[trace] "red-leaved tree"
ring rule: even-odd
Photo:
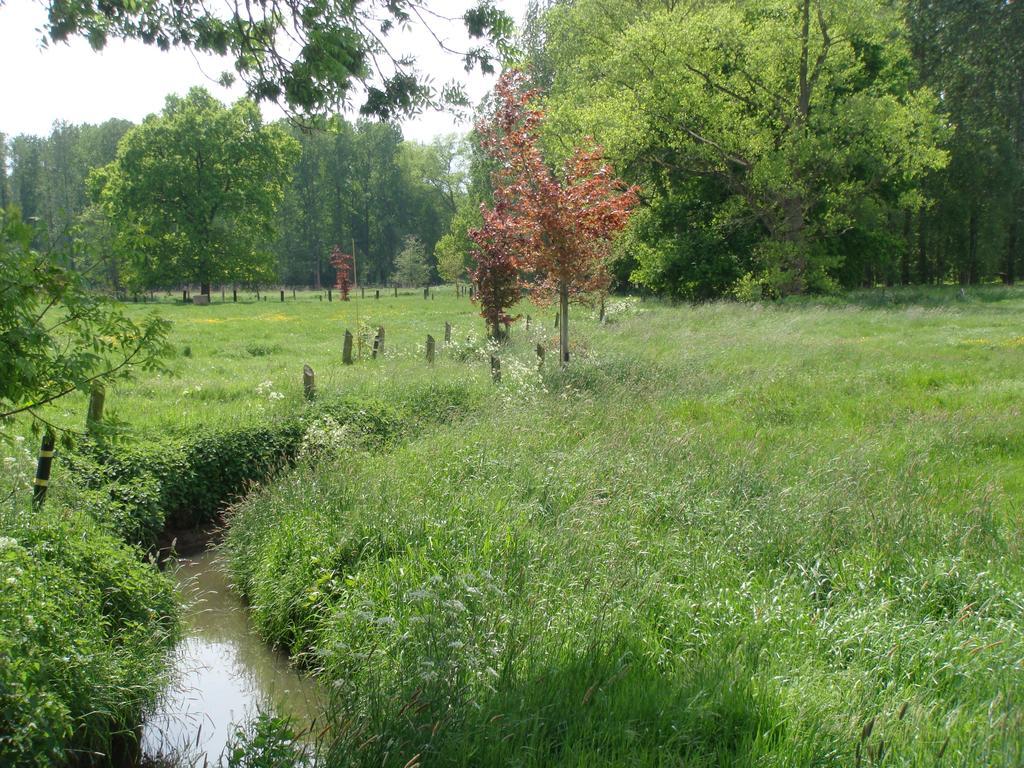
[[[352,266],[352,259],[351,255],[343,253],[336,244],[332,251],[330,262],[336,271],[336,281],[335,286],[339,291],[343,301],[349,301],[349,291],[351,286]]]
[[[470,235],[482,250],[503,256],[503,269],[515,268],[528,273],[533,299],[542,305],[558,302],[560,314],[560,359],[564,365],[569,359],[569,305],[609,286],[607,257],[612,237],[626,225],[637,200],[637,188],[624,185],[604,161],[602,149],[592,144],[577,148],[557,173],[545,163],[538,143],[544,113],[536,104],[537,92],[528,88],[524,74],[512,69],[504,73],[495,86],[496,106],[492,116],[476,125],[481,145],[493,161],[492,183],[495,205],[483,208],[484,226]]]
[[[518,234],[506,226],[508,220],[502,213],[499,205],[492,209],[482,206],[483,224],[479,229],[470,230],[468,234],[477,247],[474,253],[476,267],[470,271],[470,276],[477,288],[473,299],[481,304],[481,316],[485,319],[491,338],[498,340],[504,338],[504,327],[517,318],[507,312],[520,299],[520,265],[516,254],[520,251]]]

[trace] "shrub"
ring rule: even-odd
[[[7,766],[40,766],[66,762],[82,750],[108,756],[120,740],[130,737],[146,708],[152,705],[167,667],[168,654],[177,635],[176,603],[172,584],[150,563],[141,562],[138,551],[121,542],[87,513],[52,499],[43,509],[31,509],[9,500],[0,511],[0,658],[0,764]]]
[[[164,522],[176,527],[191,527],[214,519],[225,507],[242,497],[254,483],[262,482],[297,459],[311,426],[328,419],[337,428],[344,426],[359,439],[360,448],[379,449],[426,423],[447,421],[470,406],[470,392],[464,385],[434,384],[413,389],[393,398],[393,402],[340,398],[320,400],[294,416],[268,424],[206,430],[183,438],[169,437],[157,442],[134,445],[85,443],[71,462],[75,472],[81,472],[88,489],[105,490],[116,505],[104,505],[110,527],[130,540],[149,544]]]

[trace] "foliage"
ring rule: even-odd
[[[117,305],[88,290],[81,278],[60,257],[31,249],[32,229],[22,221],[16,209],[0,211],[0,387],[0,429],[14,415],[27,414],[38,420],[41,408],[76,391],[88,392],[92,386],[125,379],[136,370],[156,370],[167,350],[166,341],[169,323],[153,315],[137,323],[128,318]]]
[[[428,286],[431,281],[431,270],[424,245],[420,239],[414,235],[410,235],[403,239],[402,247],[395,261],[395,271],[393,275],[393,282],[405,286]]]
[[[152,534],[166,524],[175,528],[189,528],[212,520],[258,484],[263,483],[304,454],[329,453],[335,439],[323,433],[326,424],[345,431],[345,440],[366,449],[383,446],[417,429],[422,421],[431,422],[447,418],[446,406],[465,402],[462,388],[451,391],[432,386],[424,390],[410,388],[397,403],[326,397],[266,424],[205,429],[184,438],[167,437],[137,445],[82,444],[70,467],[83,484],[107,494],[105,514],[109,516],[109,525],[135,542],[152,543]]]
[[[468,280],[473,264],[473,243],[469,236],[470,229],[481,227],[482,219],[478,208],[467,202],[459,206],[451,222],[449,230],[437,243],[434,250],[437,262],[437,272],[444,282],[453,283]]]
[[[464,104],[467,99],[460,88],[449,84],[439,94],[417,70],[412,56],[391,53],[387,46],[389,34],[406,27],[413,19],[429,26],[438,12],[419,0],[375,0],[363,3],[333,1],[307,5],[292,4],[276,0],[255,7],[227,9],[227,16],[194,0],[153,0],[143,3],[121,0],[97,5],[88,0],[47,1],[48,17],[47,38],[57,43],[78,35],[87,38],[93,48],[100,51],[110,38],[141,41],[166,50],[176,45],[232,58],[237,76],[245,83],[249,96],[256,101],[275,101],[301,114],[329,114],[349,103],[353,88],[366,90],[361,112],[387,119],[418,112],[426,106],[449,103]],[[478,66],[485,73],[493,71],[496,54],[503,57],[511,53],[512,19],[489,0],[480,0],[462,15],[468,35],[487,44],[472,46],[461,54],[468,69]],[[220,80],[230,83],[235,76],[224,72]]]
[[[300,743],[288,718],[261,712],[256,717],[237,728],[231,737],[219,764],[224,768],[292,768],[313,764],[310,748]]]
[[[331,690],[332,748],[321,761],[345,766],[407,765],[464,766],[693,765],[798,766],[880,764],[906,765],[950,764],[1015,766],[1023,748],[1020,710],[1024,566],[1013,553],[1021,526],[1018,429],[1000,404],[1014,398],[1021,338],[1011,319],[1024,303],[1020,289],[930,289],[868,291],[851,297],[792,298],[770,306],[725,302],[675,308],[650,300],[608,327],[581,317],[579,337],[589,351],[565,370],[550,365],[532,399],[480,398],[468,419],[435,427],[387,452],[293,469],[246,500],[233,514],[225,546],[232,574],[265,637],[294,650]],[[501,354],[534,367],[535,333],[517,332]]]
[[[203,89],[193,88],[186,97],[169,96],[161,116],[151,116],[127,132],[120,142],[116,161],[90,177],[105,210],[118,229],[123,247],[136,255],[141,286],[150,287],[178,283],[199,282],[205,295],[214,282],[267,282],[274,277],[273,259],[268,247],[274,235],[274,218],[299,153],[299,145],[277,126],[263,126],[258,107],[244,100],[226,108]]]
[[[52,497],[44,508],[27,508],[27,496],[4,499],[0,512],[0,654],[0,759],[4,766],[44,766],[73,763],[84,751],[110,756],[140,722],[143,711],[153,704],[167,668],[166,662],[177,634],[175,594],[171,583],[152,564],[140,562],[139,552],[123,544],[94,521],[89,514]]]
[[[903,283],[953,279],[965,284],[996,277],[1013,284],[1024,262],[1024,68],[1020,55],[1024,36],[1024,6],[992,0],[911,0],[905,3],[912,53],[920,82],[941,93],[944,111],[955,132],[948,144],[951,160],[946,170],[930,177],[923,192],[936,202],[919,210],[914,222],[903,221],[904,246],[898,266],[899,280]]]
[[[587,0],[551,10],[548,54],[555,62],[546,140],[556,147],[579,135],[594,134],[607,146],[610,157],[657,202],[645,242],[658,252],[661,265],[650,259],[633,274],[647,285],[683,296],[721,295],[723,282],[751,272],[776,295],[834,289],[838,277],[858,281],[893,254],[888,242],[873,235],[926,203],[921,190],[925,177],[944,166],[949,158],[940,145],[948,138],[933,90],[915,87],[905,25],[889,3],[873,0],[835,4],[816,0],[687,4],[644,2],[613,7],[598,0]],[[853,274],[840,271],[869,240],[881,246]],[[700,256],[707,247],[711,265]]]
[[[506,252],[506,262],[527,272],[533,281],[531,294],[541,303],[559,300],[561,313],[561,361],[568,362],[568,305],[591,293],[608,289],[609,279],[606,262],[612,236],[627,224],[630,212],[637,201],[635,188],[626,188],[603,161],[602,149],[591,146],[576,148],[557,175],[544,163],[539,144],[544,113],[530,103],[536,100],[537,92],[527,89],[524,74],[513,70],[503,74],[495,88],[496,108],[493,116],[477,125],[481,147],[493,160],[492,185],[495,204],[484,211],[484,226],[470,234],[479,245],[492,248],[491,260],[500,251]]]
[[[406,235],[417,235],[430,252],[450,221],[454,207],[463,196],[457,168],[461,162],[461,145],[439,140],[427,146],[404,140],[397,125],[361,120],[353,124],[337,118],[315,123],[312,132],[288,125],[287,129],[302,146],[302,155],[278,216],[280,236],[275,246],[282,280],[289,283],[320,285],[325,254],[331,243],[355,245],[359,283],[384,285],[393,272],[394,260]]]
[[[505,337],[504,327],[517,320],[508,312],[521,298],[521,241],[502,221],[500,209],[481,206],[483,224],[480,228],[468,230],[468,235],[475,245],[473,253],[476,264],[470,274],[476,291],[472,299],[481,306],[481,315],[487,324],[490,337],[496,341]]]
[[[349,291],[353,274],[352,255],[343,253],[339,246],[335,245],[332,251],[330,262],[334,268],[336,273],[336,280],[334,285],[340,294],[341,300],[345,301],[349,301]]]

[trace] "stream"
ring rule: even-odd
[[[216,765],[234,729],[256,714],[275,706],[278,714],[291,718],[296,729],[309,729],[321,710],[315,681],[301,675],[289,666],[286,656],[271,649],[257,635],[239,598],[230,589],[223,557],[213,549],[179,559],[175,576],[185,610],[185,633],[178,647],[173,680],[154,713],[143,724],[141,744],[143,755],[151,759],[174,754],[184,765]]]

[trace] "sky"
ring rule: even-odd
[[[83,39],[41,48],[41,29],[46,20],[45,7],[36,0],[0,0],[0,129],[0,133],[47,135],[55,121],[99,123],[114,117],[138,122],[148,114],[160,111],[168,93],[184,94],[192,86],[201,85],[226,103],[245,95],[241,85],[226,89],[215,82],[221,72],[232,69],[229,60],[178,49],[167,52],[136,42],[110,41],[102,52],[94,52]],[[465,72],[460,58],[442,51],[424,27],[403,31],[396,39],[396,50],[416,55],[419,71],[430,75],[436,87],[454,79],[464,83],[473,102],[481,98],[493,84],[494,78]],[[425,142],[441,134],[466,131],[467,126],[446,113],[427,113],[402,122],[404,137]],[[433,29],[451,48],[462,49],[467,39],[462,22],[432,24]],[[436,0],[433,7],[453,17],[459,17],[472,0]],[[528,0],[497,0],[497,5],[521,22]],[[263,106],[266,119],[282,117],[282,112],[274,105]]]

